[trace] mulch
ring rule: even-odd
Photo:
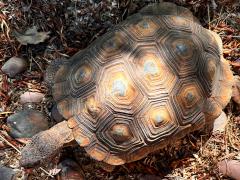
[[[49,1],[41,0],[35,1],[21,0],[2,0],[0,4],[0,69],[9,58],[16,56],[22,57],[28,60],[30,65],[27,71],[17,76],[13,79],[8,78],[5,74],[0,73],[0,160],[3,165],[14,168],[19,169],[18,162],[20,155],[17,150],[24,146],[24,141],[19,141],[8,136],[6,132],[6,120],[8,116],[23,108],[19,101],[19,95],[26,91],[36,91],[47,95],[44,101],[38,104],[34,107],[48,114],[51,106],[51,99],[46,85],[43,80],[45,71],[47,67],[54,59],[61,58],[68,58],[108,31],[111,27],[120,22],[130,15],[134,13],[147,4],[156,1],[146,0],[125,0],[121,1],[95,0],[53,0]],[[75,151],[77,155],[73,158],[77,159],[82,168],[86,179],[144,179],[151,178],[155,175],[162,178],[171,179],[229,179],[224,177],[218,172],[217,163],[225,158],[235,159],[240,160],[239,148],[240,146],[240,126],[239,113],[236,109],[234,102],[231,101],[225,110],[229,117],[229,122],[224,133],[215,134],[210,137],[204,132],[194,132],[178,142],[174,147],[168,147],[139,161],[124,165],[110,173],[102,170],[100,166],[89,158],[83,150],[77,148],[73,149],[64,149],[61,157],[57,157],[53,163],[45,167],[34,169],[24,171],[28,179],[55,179],[51,175],[56,175],[53,173],[59,160],[66,157],[70,157],[69,152]],[[240,3],[236,0],[170,0],[177,4],[189,8],[200,21],[204,27],[218,33],[222,39],[224,56],[229,62],[235,75],[240,75]],[[49,32],[50,38],[43,42],[33,45],[21,45],[14,34],[24,32],[33,26],[37,27],[40,32]],[[19,178],[24,176],[20,173]]]

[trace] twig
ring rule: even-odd
[[[240,36],[235,35],[237,36],[233,35],[222,35],[220,34],[221,37],[225,37],[229,36],[235,38],[240,38]]]
[[[10,146],[14,149],[20,154],[21,154],[21,151],[11,143],[1,135],[0,136],[2,139],[3,140]]]
[[[210,9],[209,4],[207,4],[207,8],[208,18],[208,29],[210,29]]]
[[[40,169],[45,173],[52,178],[55,176],[52,176],[49,172],[44,169],[45,168],[40,167],[39,169]]]

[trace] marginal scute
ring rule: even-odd
[[[107,159],[106,158],[105,162],[112,165],[121,165],[125,163],[126,162],[122,159],[114,155],[109,155]]]
[[[56,83],[54,84],[52,88],[53,93],[53,97],[56,102],[57,102],[62,99],[69,95],[70,91],[69,87],[69,83],[68,81],[64,81],[66,82]]]
[[[216,74],[216,67],[217,69],[216,63],[216,59],[209,58],[208,60],[207,58],[207,72],[206,72],[208,77],[211,83],[212,81],[213,83],[214,78]]]
[[[174,29],[175,30],[182,31],[190,33],[192,33],[192,26],[193,22],[185,18],[178,16],[163,16],[162,19],[166,25],[170,30]]]
[[[87,150],[88,154],[93,158],[99,161],[101,161],[105,159],[107,155],[107,154],[106,150],[101,149],[97,147],[94,147],[90,148],[90,150]]]
[[[88,146],[91,142],[91,141],[90,137],[86,135],[87,134],[80,129],[81,128],[75,127],[73,130],[73,134],[74,138],[78,144],[82,147]]]
[[[148,15],[177,15],[177,6],[175,4],[167,2],[164,2],[160,4],[151,4],[147,6],[140,10],[140,13]]]
[[[55,83],[59,83],[68,80],[66,78],[69,71],[68,68],[69,68],[68,65],[62,65],[58,70],[55,75],[55,80],[54,81]]]
[[[203,111],[205,115],[206,123],[210,123],[218,117],[219,117],[222,112],[222,108],[214,99],[210,98],[208,99],[207,99],[204,105],[204,107]]]
[[[68,118],[67,124],[68,122],[68,127],[72,129],[73,128],[77,126],[78,126],[78,121],[74,115],[73,118],[72,116],[69,120]]]

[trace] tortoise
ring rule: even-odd
[[[145,157],[149,154],[165,147],[193,131],[202,129],[206,127],[211,127],[214,121],[220,114],[229,101],[232,93],[231,89],[233,81],[233,75],[227,62],[223,56],[221,38],[215,33],[202,27],[198,20],[192,14],[189,10],[171,3],[164,2],[148,5],[113,28],[103,36],[98,38],[85,49],[80,51],[69,59],[61,61],[57,60],[52,63],[47,70],[46,79],[51,87],[53,97],[57,104],[57,108],[65,120],[57,124],[48,130],[39,133],[32,137],[31,142],[23,148],[20,163],[23,167],[32,167],[47,161],[56,155],[62,147],[74,141],[84,148],[89,156],[98,161],[115,166],[135,161]]]

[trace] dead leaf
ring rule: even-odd
[[[37,44],[41,42],[44,42],[48,37],[49,39],[49,33],[51,32],[39,32],[38,33],[37,28],[38,27],[34,26],[33,27],[29,29],[24,33],[23,34],[16,31],[14,31],[14,35],[17,39],[22,45],[33,44]]]
[[[55,169],[51,169],[49,172],[50,175],[51,173],[51,176],[54,176],[58,174],[61,170],[60,168],[53,168]]]
[[[232,97],[233,101],[239,105],[240,107],[240,77],[238,76],[234,76],[234,84],[232,88]]]
[[[240,67],[240,58],[239,60],[233,61],[229,61],[230,64],[235,67]]]

